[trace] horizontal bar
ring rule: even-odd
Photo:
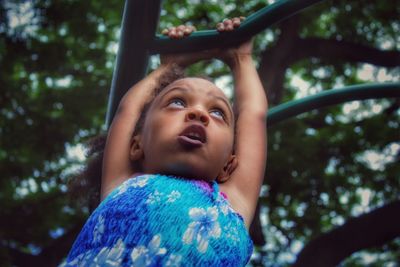
[[[160,35],[156,37],[150,48],[150,54],[165,53],[192,52],[208,49],[226,47],[237,45],[257,34],[274,24],[293,15],[310,6],[324,0],[281,0],[261,9],[249,16],[244,20],[239,28],[231,32],[219,33],[215,30],[200,31],[192,33],[189,37],[177,40]]]
[[[400,83],[382,83],[378,84],[365,84],[350,86],[339,89],[333,89],[324,91],[314,95],[282,104],[270,109],[267,115],[267,125],[269,126],[306,112],[328,106],[356,100],[388,98],[396,98],[400,97]]]

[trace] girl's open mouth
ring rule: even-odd
[[[178,142],[184,146],[187,147],[201,147],[204,143],[199,140],[193,139],[187,136],[179,136],[178,138]]]
[[[178,137],[178,142],[187,147],[199,147],[205,144],[207,140],[206,136],[206,132],[204,128],[204,126],[197,124],[192,124],[183,131]]]

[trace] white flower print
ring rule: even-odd
[[[153,193],[149,194],[148,199],[146,201],[147,204],[153,204],[157,202],[160,202],[161,200],[162,195],[163,197],[163,193],[161,193],[157,190],[156,189]]]
[[[174,190],[166,197],[168,198],[167,201],[169,203],[171,203],[175,201],[179,198],[181,197],[181,193],[178,191]]]
[[[60,265],[63,267],[73,266],[80,267],[84,267],[90,265],[91,262],[92,264],[92,260],[95,255],[92,254],[91,251],[88,251],[85,253],[80,254],[71,261],[67,263],[64,264],[66,265]]]
[[[221,212],[226,216],[228,213],[229,209],[229,205],[221,201],[220,204],[219,209],[220,207]]]
[[[105,220],[101,214],[98,218],[98,221],[95,226],[93,232],[93,241],[91,242],[95,243],[100,242],[101,237],[104,232],[105,228]]]
[[[145,175],[141,175],[143,176],[140,176],[133,178],[133,180],[131,184],[131,186],[135,188],[139,187],[143,187],[147,184],[149,177],[150,176]]]
[[[130,185],[129,186],[129,182],[124,182],[118,189],[118,190],[114,196],[112,197],[114,198],[120,195],[125,192],[126,192]]]
[[[122,262],[123,258],[123,254],[125,250],[125,246],[121,238],[120,238],[112,248],[105,247],[100,250],[100,251],[95,258],[92,263],[88,262],[87,263],[88,265],[95,266],[103,266],[107,267],[116,266],[120,266]]]
[[[182,256],[180,255],[171,254],[168,259],[165,266],[168,267],[179,267],[181,264]]]
[[[225,226],[224,227],[224,233],[226,233],[226,237],[231,239],[231,240],[235,242],[239,242],[240,240],[238,235],[239,235],[237,228],[232,226],[232,224],[230,224]]]
[[[229,214],[229,213],[238,214],[232,207],[228,200],[222,197],[223,196],[218,196],[220,197],[217,200],[217,205],[219,208],[219,209],[225,216]]]
[[[125,246],[122,240],[123,239],[119,239],[115,245],[111,248],[107,247],[103,247],[97,254],[91,253],[94,251],[90,250],[75,257],[71,262],[65,264],[65,266],[83,267],[90,266],[100,267],[105,266],[107,267],[112,266],[120,266],[122,260],[122,256],[125,249]]]
[[[147,247],[143,246],[139,246],[133,249],[132,254],[131,252],[132,266],[135,267],[150,266],[153,262],[154,259],[158,256],[163,255],[167,252],[165,248],[160,248],[161,239],[161,235],[157,234],[159,235],[155,235],[149,243]]]
[[[210,237],[219,238],[221,233],[221,229],[219,224],[217,220],[218,218],[218,212],[216,207],[210,207],[206,209],[200,208],[194,208],[190,209],[189,214],[190,218],[194,221],[189,224],[189,225],[183,236],[182,241],[186,244],[191,244],[195,238],[197,244],[197,248],[199,252],[203,253],[207,250]]]
[[[142,175],[128,180],[118,187],[120,188],[116,189],[118,190],[113,197],[114,198],[126,192],[129,187],[137,188],[139,187],[141,188],[145,186],[146,185],[149,178],[149,176],[147,175]]]

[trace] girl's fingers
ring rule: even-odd
[[[234,29],[232,20],[230,19],[226,19],[228,20],[224,20],[223,23],[226,31],[232,31]]]
[[[175,27],[171,27],[173,28],[170,28],[168,35],[169,37],[175,39],[173,38],[177,38],[177,29]]]
[[[162,34],[167,36],[169,33],[169,29],[163,29],[162,32]]]
[[[171,38],[178,39],[182,37],[183,37],[183,32],[184,26],[182,25],[180,25],[176,27],[172,27],[170,33],[169,37]]]
[[[176,38],[178,38],[178,39],[183,37],[184,35],[184,31],[180,29],[178,29],[177,32]]]
[[[196,30],[195,27],[190,25],[191,26],[186,26],[183,32],[184,32],[184,35],[187,36],[189,35]]]
[[[162,33],[172,39],[179,39],[189,35],[194,31],[196,30],[195,27],[191,26],[180,25],[176,27],[171,27],[162,31]]]
[[[176,26],[177,30],[184,31],[186,27],[185,25],[179,25],[177,28]]]
[[[162,31],[162,34],[167,36],[173,39],[179,39],[189,35],[197,29],[195,27],[190,25],[186,26],[187,25],[180,25],[176,27],[171,27]],[[222,32],[227,32],[232,31],[240,26],[242,21],[246,18],[242,16],[238,17],[235,17],[231,19],[227,19],[222,22],[217,24],[216,27],[217,31]]]
[[[183,32],[184,36],[186,36],[190,35],[192,31],[190,30],[192,29],[186,28],[185,28]]]
[[[177,30],[177,38],[182,38],[185,34],[186,26],[184,25],[180,25],[176,28]]]
[[[223,23],[218,23],[216,27],[217,31],[221,32],[225,30],[225,27]]]
[[[242,17],[235,17],[231,19],[227,19],[220,23],[218,23],[216,27],[217,31],[222,32],[228,32],[233,30],[241,25],[241,22],[246,18],[241,16]]]
[[[240,26],[241,22],[240,18],[236,17],[232,19],[232,23],[234,28],[236,28]]]

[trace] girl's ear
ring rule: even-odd
[[[133,162],[135,162],[143,158],[143,151],[141,143],[140,137],[141,136],[138,135],[134,136],[131,143],[130,152],[130,160]]]
[[[217,182],[219,183],[223,183],[227,181],[236,168],[238,164],[238,161],[236,156],[232,154],[228,160],[224,167],[221,171],[217,177]]]

